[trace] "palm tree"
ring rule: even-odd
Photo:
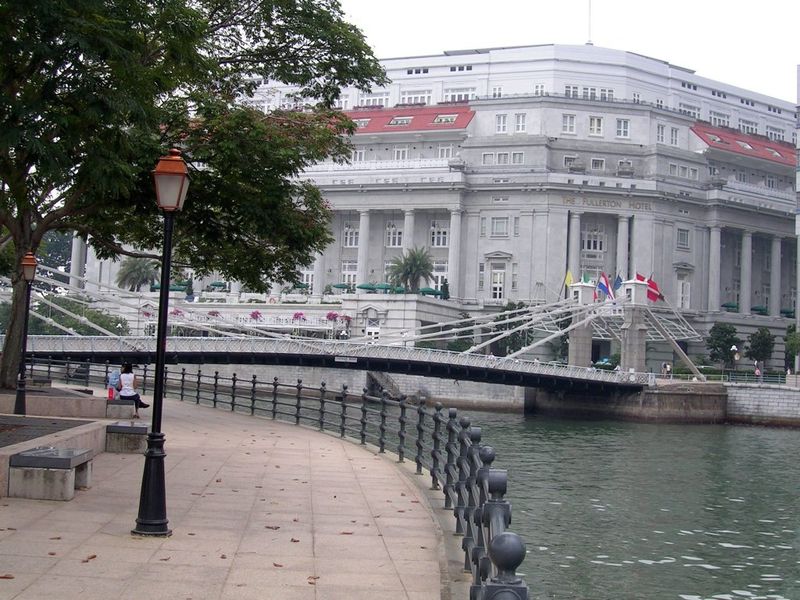
[[[157,280],[159,273],[160,267],[158,262],[152,259],[127,257],[123,260],[116,278],[117,285],[121,288],[126,288],[131,291],[139,291],[142,285],[150,286]]]
[[[412,293],[417,293],[420,288],[420,279],[424,279],[426,283],[433,278],[433,265],[432,258],[427,249],[415,247],[405,252],[403,255],[393,258],[388,268],[388,274],[390,282],[394,285],[404,287]]]

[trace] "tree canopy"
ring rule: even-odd
[[[706,346],[709,351],[709,356],[712,361],[726,365],[733,365],[736,351],[730,349],[736,345],[737,351],[743,351],[742,340],[737,336],[735,327],[729,324],[715,323],[711,328],[709,332],[709,336],[706,340]]]
[[[774,347],[775,337],[767,327],[761,327],[748,337],[748,346],[745,353],[747,357],[760,363],[771,358]]]
[[[433,277],[433,264],[432,257],[429,251],[425,248],[414,247],[408,250],[402,255],[392,259],[388,268],[388,275],[391,283],[397,286],[401,286],[412,293],[418,293],[420,289],[420,280],[427,282]]]
[[[343,85],[367,90],[387,80],[360,31],[345,21],[338,0],[72,0],[68,2],[28,1],[0,3],[0,243],[13,249],[13,266],[27,250],[38,251],[47,231],[75,231],[90,243],[101,258],[123,254],[158,257],[162,231],[150,174],[158,158],[173,146],[181,147],[189,165],[192,181],[184,210],[175,221],[174,263],[190,265],[198,276],[214,270],[255,290],[265,290],[271,281],[293,280],[298,266],[308,264],[329,242],[329,210],[318,189],[299,178],[304,168],[322,159],[346,160],[349,150],[346,135],[353,131],[353,122],[331,108]],[[15,297],[0,368],[0,384],[12,385],[20,340],[25,287],[18,267],[12,270]],[[297,101],[304,110],[263,113],[241,103],[264,80],[299,86]]]

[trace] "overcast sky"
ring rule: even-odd
[[[594,45],[639,53],[694,70],[698,75],[797,103],[797,66],[800,62],[800,0],[591,0],[591,40]],[[584,44],[589,38],[589,0],[339,0],[348,19],[362,30],[379,58],[439,54],[446,50],[553,43]]]

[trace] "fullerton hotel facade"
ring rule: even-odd
[[[390,261],[411,247],[426,247],[433,256],[435,288],[447,280],[451,299],[473,315],[513,301],[551,302],[563,296],[566,272],[596,280],[601,273],[626,279],[638,273],[657,281],[667,301],[704,332],[716,321],[734,322],[741,336],[765,325],[782,338],[797,303],[796,172],[796,105],[699,76],[694,71],[634,53],[591,46],[538,45],[524,47],[479,49],[383,60],[391,84],[367,93],[345,88],[339,104],[358,125],[350,164],[320,163],[307,170],[304,176],[320,187],[333,210],[332,232],[336,240],[301,275],[316,296],[330,285],[385,282]],[[265,83],[247,103],[265,110],[297,105],[290,88]]]

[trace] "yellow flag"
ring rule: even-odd
[[[564,282],[564,287],[568,287],[573,284],[574,280],[570,270],[567,270]]]

